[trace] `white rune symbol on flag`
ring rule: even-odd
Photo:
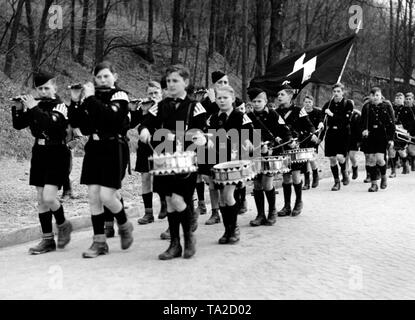
[[[304,68],[303,73],[302,83],[311,78],[311,76],[316,69],[316,64],[317,56],[316,56],[305,63],[304,62],[304,58],[305,60],[306,53],[305,53],[295,62],[293,70],[290,74],[287,75],[287,77]]]

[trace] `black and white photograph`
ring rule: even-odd
[[[414,300],[415,292],[415,0],[0,0],[0,300],[103,300],[144,302],[136,306],[159,319],[223,318],[261,319],[259,302],[322,300]]]

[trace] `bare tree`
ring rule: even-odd
[[[104,49],[105,19],[104,0],[96,0],[96,33],[95,54],[95,63],[100,63],[103,59]]]
[[[247,87],[247,62],[248,40],[248,0],[243,0],[242,13],[243,20],[242,45],[242,99],[245,102],[247,97],[246,91]]]
[[[14,18],[10,36],[7,49],[5,61],[4,72],[6,76],[11,77],[11,71],[13,63],[14,51],[15,46],[19,28],[22,11],[23,5],[25,1],[26,0],[19,0],[17,6],[15,18]]]
[[[269,42],[267,64],[266,64],[267,68],[279,61],[281,53],[283,49],[282,35],[284,30],[283,30],[285,14],[285,7],[287,0],[271,0],[271,17],[270,38]]]
[[[84,59],[85,46],[87,31],[88,25],[89,5],[89,0],[83,0],[82,24],[80,34],[78,51],[77,60],[80,64],[84,63],[83,59]]]
[[[148,39],[147,54],[149,58],[149,59],[154,60],[152,45],[153,43],[153,28],[154,8],[153,3],[154,5],[154,0],[148,0]]]
[[[173,27],[172,44],[172,48],[171,63],[174,64],[178,63],[179,59],[180,49],[180,38],[181,16],[181,0],[174,0],[173,9]]]
[[[256,42],[256,76],[259,76],[263,74],[265,69],[265,9],[263,0],[256,0],[256,26],[255,30]]]

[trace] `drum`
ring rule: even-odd
[[[273,174],[286,173],[290,171],[289,165],[290,163],[288,156],[267,156],[265,157],[261,157],[253,159],[253,163],[256,174]]]
[[[237,184],[248,180],[252,180],[255,176],[255,174],[252,162],[247,160],[239,160],[237,161],[231,161],[218,164],[213,167],[214,183],[225,185]]]
[[[177,151],[173,154],[153,154],[153,156],[149,157],[149,161],[150,173],[156,175],[170,175],[191,173],[197,171],[197,160],[196,153],[192,151],[187,151],[183,152]]]
[[[313,148],[305,148],[301,149],[298,149],[288,150],[282,153],[281,156],[287,156],[291,164],[292,163],[300,163],[309,161],[314,159],[314,155],[315,149]]]

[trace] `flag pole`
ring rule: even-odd
[[[341,79],[345,69],[347,63],[349,58],[354,45],[354,43],[353,43],[350,48],[347,55],[344,63],[340,74],[338,78],[337,83],[340,83]],[[356,36],[357,35],[360,29],[361,24],[362,20],[362,18],[359,22],[355,32]]]
[[[349,50],[344,63],[340,74],[338,78],[337,83],[340,83],[341,79],[345,69],[347,63],[354,45],[354,42],[349,49]],[[355,32],[356,36],[357,35],[360,29],[361,24],[362,22],[362,18],[359,22]],[[324,132],[323,139],[322,139],[323,141],[326,133],[326,130],[324,130],[320,132],[318,137],[320,140],[320,136],[322,132]],[[323,121],[323,122],[326,127],[327,118],[328,120],[327,114],[326,114]],[[330,100],[329,104],[328,109],[330,109],[331,104],[333,100],[333,96]]]

